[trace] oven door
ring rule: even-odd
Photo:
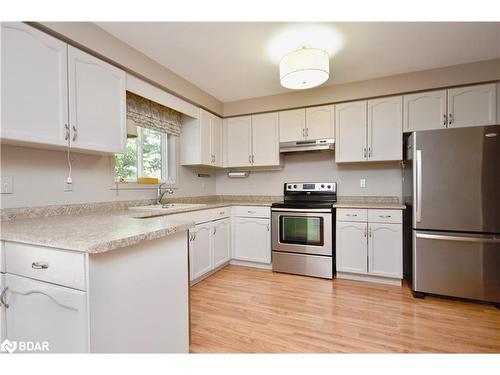
[[[272,210],[272,250],[277,251],[298,253],[320,255],[332,256],[333,251],[332,240],[332,211],[327,209],[295,209],[277,208]]]

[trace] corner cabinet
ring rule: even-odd
[[[109,153],[125,153],[126,133],[126,99],[125,95],[126,79],[125,72],[74,47],[68,45],[69,102],[70,110],[69,115],[71,131],[71,147],[78,150],[99,151]]]
[[[492,125],[499,122],[497,110],[499,106],[497,90],[498,85],[494,83],[484,84],[460,87],[444,90],[438,90],[418,93],[414,94],[404,95],[404,121],[403,128],[404,132],[408,132],[448,128],[482,126]]]
[[[67,60],[67,44],[53,37],[23,23],[1,23],[1,74],[2,78],[1,91],[1,131],[0,136],[2,141],[64,147],[69,146],[69,139],[66,135],[66,129],[68,123]]]
[[[338,104],[335,108],[336,149],[335,154],[336,163],[367,161],[389,161],[402,159],[402,96],[396,96],[364,101],[360,101]]]
[[[225,119],[223,123],[223,135],[224,167],[255,167],[276,166],[280,166],[279,145],[279,126],[278,113],[270,113],[257,115],[236,117]]]
[[[402,210],[355,209],[337,209],[336,236],[336,269],[338,278],[343,278],[400,285],[402,278]]]
[[[200,108],[198,118],[193,118],[184,116],[182,123],[180,140],[181,144],[181,165],[195,165],[213,167],[223,167],[222,156],[222,119],[205,110]]]

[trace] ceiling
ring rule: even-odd
[[[279,73],[276,43],[306,35],[307,28],[320,27],[334,34],[325,34],[332,51],[336,51],[330,61],[330,79],[322,85],[331,85],[397,74],[496,58],[500,58],[500,23],[333,23],[311,24],[276,23],[168,22],[98,22],[98,26],[224,102],[283,93],[291,91],[280,86]]]

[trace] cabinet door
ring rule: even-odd
[[[200,164],[209,165],[213,164],[212,162],[213,158],[212,147],[212,126],[213,122],[212,119],[213,115],[205,110],[201,109],[200,112],[200,142],[199,146],[195,144],[185,145],[188,147],[200,147],[200,155],[201,157]]]
[[[197,225],[194,229],[190,231],[189,253],[190,261],[190,281],[194,280],[212,270],[213,269],[212,258],[212,248],[211,243],[212,239],[211,230],[211,223]]]
[[[336,231],[336,271],[365,274],[367,271],[367,223],[345,222],[337,222]]]
[[[211,150],[213,158],[212,161],[212,165],[219,167],[222,167],[222,119],[212,114],[211,126],[210,131],[211,129]]]
[[[71,147],[78,150],[88,150],[107,153],[125,153],[126,135],[126,102],[125,91],[126,77],[124,72],[117,68],[84,52],[69,46],[68,51],[69,77],[69,112],[71,132]]]
[[[306,138],[311,140],[329,138],[334,138],[334,122],[335,118],[334,105],[327,105],[318,107],[306,108]]]
[[[438,90],[406,95],[403,96],[404,107],[403,112],[403,131],[408,132],[437,129],[445,128],[447,124],[446,119],[446,102],[447,94],[446,90]]]
[[[369,223],[369,252],[368,256],[369,264],[368,272],[375,275],[389,277],[402,278],[402,224],[389,224]]]
[[[243,217],[236,217],[234,221],[234,235],[233,256],[235,259],[262,263],[271,263],[271,247],[270,224],[270,220],[268,219],[247,218]]]
[[[6,291],[5,299],[9,306],[5,311],[7,338],[12,341],[31,341],[48,342],[50,353],[79,353],[88,352],[88,317],[86,293],[76,290],[9,274],[5,274]]]
[[[402,131],[402,96],[388,97],[368,101],[368,160],[373,161],[402,160],[402,140],[403,136]]]
[[[5,311],[5,307],[1,302],[0,305],[0,343],[1,343],[5,340],[6,336],[6,330]],[[0,294],[4,291],[5,285],[5,275],[2,273],[0,273]]]
[[[244,116],[240,117],[225,119],[223,124],[224,140],[224,147],[223,147],[225,158],[224,166],[231,167],[243,167],[251,165],[252,144],[251,135],[252,131],[251,116]]]
[[[255,166],[264,166],[279,165],[279,136],[278,113],[269,113],[252,116],[252,164]]]
[[[297,109],[293,110],[279,112],[279,142],[283,142],[300,141],[305,139],[305,109]]]
[[[221,265],[230,260],[230,218],[223,219],[213,222],[213,269]]]
[[[344,162],[366,161],[367,157],[367,101],[358,101],[347,103],[339,104],[335,106],[335,129],[336,133],[335,142],[335,160],[337,163]]]
[[[459,127],[482,126],[496,124],[496,111],[497,107],[496,96],[496,86],[493,82],[492,84],[487,84],[470,86],[451,89],[448,90],[448,127],[452,128]]]
[[[22,23],[1,23],[1,74],[2,78],[1,91],[1,138],[7,140],[59,146],[68,146],[65,127],[68,122],[67,87],[67,44]]]

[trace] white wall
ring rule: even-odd
[[[156,193],[155,189],[149,190],[110,190],[115,186],[112,182],[113,162],[112,157],[106,156],[79,154],[71,154],[72,166],[73,192],[64,192],[65,181],[68,173],[67,155],[65,151],[55,151],[25,147],[2,145],[1,150],[1,176],[13,176],[13,194],[1,194],[1,208],[36,206],[92,202],[100,202],[154,198]],[[211,195],[215,194],[215,176],[208,178],[197,178],[194,172],[184,167],[177,167],[177,174],[178,188],[173,196],[188,196]]]
[[[333,157],[333,152],[313,152],[284,154],[284,168],[277,171],[271,171],[251,172],[249,177],[244,179],[229,179],[226,172],[218,172],[216,180],[216,194],[221,195],[283,195],[283,183],[295,181],[299,182],[304,181],[336,181],[338,185],[338,196],[345,196],[361,195],[370,196],[398,196],[401,200],[402,192],[402,172],[397,162],[375,163],[336,164]],[[359,188],[359,178],[366,178],[366,188]]]

